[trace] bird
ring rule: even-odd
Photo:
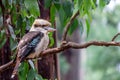
[[[48,37],[49,32],[53,32],[57,30],[51,27],[51,23],[49,21],[42,19],[35,19],[35,21],[33,23],[31,28],[27,34],[25,34],[19,42],[17,48],[17,54],[15,59],[16,63],[14,69],[12,73],[11,78],[13,78],[17,75],[19,66],[20,66],[21,62],[22,62],[27,58],[34,58],[39,56],[41,52],[47,49],[49,42],[49,35]]]

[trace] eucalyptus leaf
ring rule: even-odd
[[[78,25],[80,29],[80,33],[82,34],[84,30],[83,31],[84,27],[83,29],[83,24],[81,20],[80,20]]]
[[[6,42],[6,38],[2,38],[2,40],[0,40],[0,44],[1,42],[0,47],[1,49]]]
[[[27,80],[34,80],[35,78],[35,73],[33,69],[30,69],[28,73]]]
[[[38,74],[36,74],[35,77],[36,80],[43,80],[43,78]]]
[[[5,31],[3,30],[1,31],[0,32],[0,48],[2,48],[4,44],[5,44],[7,39],[6,40]]]
[[[78,26],[78,20],[76,18],[71,25],[70,30],[69,28],[69,33],[70,35],[75,31]]]
[[[31,12],[30,13],[36,17],[39,16],[39,7],[37,1],[38,0],[25,0],[24,3],[27,10]]]
[[[18,44],[16,40],[14,40],[11,36],[10,38],[10,45],[11,51],[15,50],[17,48],[17,44]]]
[[[111,1],[109,0],[99,0],[99,6],[102,8]]]
[[[22,62],[19,68],[19,79],[22,80],[26,80],[26,78],[29,68],[29,66],[27,62]]]
[[[16,35],[14,33],[13,27],[10,25],[8,25],[9,30],[11,35],[14,40],[16,39]]]
[[[50,9],[50,20],[53,25],[55,20],[56,9],[54,5],[52,5]]]
[[[55,8],[59,11],[61,5],[60,2],[58,2],[54,1]]]
[[[87,37],[88,36],[90,29],[90,24],[88,20],[86,18],[86,23],[87,31],[86,29],[87,33]]]
[[[66,16],[69,17],[72,15],[72,9],[71,11],[72,7],[72,3],[69,1],[64,1],[63,6],[62,6]]]
[[[53,33],[49,33],[49,37],[50,41],[49,47],[52,47],[54,44]]]
[[[45,2],[45,8],[49,8],[51,6],[52,2],[52,0],[44,0]]]

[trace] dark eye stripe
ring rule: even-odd
[[[33,26],[38,27],[42,25],[40,25],[34,24],[36,25]]]
[[[45,27],[47,25],[40,25],[36,24],[33,26],[38,27]]]

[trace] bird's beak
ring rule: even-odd
[[[48,32],[52,32],[56,31],[56,29],[49,27],[44,27],[44,30],[45,28]]]

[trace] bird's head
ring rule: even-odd
[[[32,27],[30,30],[31,31],[35,31],[48,32],[52,32],[56,30],[57,29],[51,28],[51,23],[46,20],[42,19],[37,19],[33,22]]]

